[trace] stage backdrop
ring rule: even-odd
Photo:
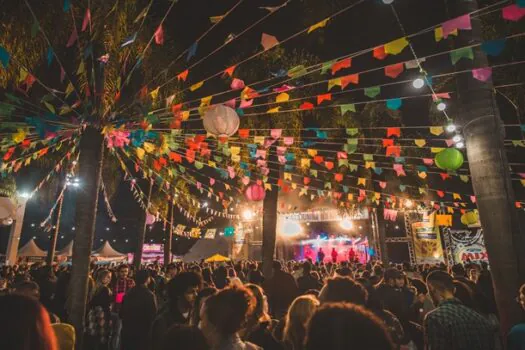
[[[416,262],[419,264],[423,264],[428,263],[432,264],[444,262],[444,253],[441,241],[439,227],[435,223],[435,214],[424,215],[421,221],[412,223],[412,230],[414,246],[414,251],[416,258]]]
[[[454,263],[464,263],[468,261],[477,262],[484,261],[488,262],[487,251],[486,253],[482,228],[469,227],[464,229],[456,230],[458,229],[452,229],[447,232],[448,240],[454,261]]]

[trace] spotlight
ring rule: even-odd
[[[72,227],[72,231],[75,231],[77,229],[74,227]]]
[[[31,198],[32,194],[31,196],[31,193],[27,192],[22,192],[18,193],[18,195],[20,198],[27,199]]]
[[[437,106],[437,109],[440,111],[445,111],[446,107],[447,107],[445,103],[444,102],[440,102]]]
[[[464,148],[464,146],[465,146],[463,142],[458,142],[457,144],[456,142],[456,147],[462,149],[460,148]]]
[[[411,200],[407,199],[408,200],[405,200],[404,204],[406,208],[411,208],[413,206],[413,202]]]
[[[419,89],[421,89],[425,84],[424,80],[422,78],[418,78],[414,80],[412,84],[414,88]]]
[[[108,227],[106,227],[106,231],[109,231],[111,229]]]
[[[400,228],[397,224],[395,227],[396,230],[399,230]]]
[[[208,208],[208,202],[203,202],[202,207],[206,208],[207,206]]]
[[[457,143],[461,141],[462,141],[462,137],[460,135],[456,135],[451,139],[456,143]]]
[[[343,218],[339,223],[339,226],[344,230],[349,230],[353,229],[353,222],[351,220],[347,218]]]
[[[243,218],[246,220],[251,220],[253,218],[254,214],[252,210],[250,209],[245,209],[242,213]]]
[[[127,239],[125,239],[125,241],[127,244],[129,240]]]
[[[300,224],[296,221],[290,220],[285,220],[282,225],[281,231],[283,236],[285,236],[289,238],[292,237],[300,235],[302,232],[302,228]]]
[[[33,223],[32,222],[31,227],[35,227],[35,223]]]
[[[457,129],[455,125],[451,123],[452,124],[448,124],[446,127],[446,131],[450,133],[454,132]]]

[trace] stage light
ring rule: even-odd
[[[297,221],[289,220],[285,220],[282,225],[281,230],[282,235],[287,237],[289,238],[300,235],[303,231],[302,227]]]
[[[23,191],[25,192],[21,192],[17,193],[19,198],[28,199],[32,197],[31,193],[27,192]]]
[[[399,230],[400,228],[397,224],[395,227],[396,230]]]
[[[447,132],[451,133],[455,131],[457,129],[455,125],[456,124],[451,123],[447,125],[446,128]]]
[[[33,223],[32,222],[31,227],[35,227],[35,223]]]
[[[407,199],[408,200],[405,200],[404,204],[406,208],[411,208],[413,206],[413,202],[411,200]]]
[[[108,227],[106,227],[106,231],[109,231],[111,229]]]
[[[461,135],[456,135],[451,139],[456,143],[457,143],[461,141],[462,141],[462,139]]]
[[[129,240],[127,239],[125,239],[125,241],[127,244]]]
[[[77,229],[74,227],[72,227],[72,231],[75,231]]]
[[[206,208],[207,206],[208,208],[208,202],[203,202],[202,207]]]
[[[447,107],[445,103],[444,102],[440,102],[437,106],[437,109],[440,111],[445,111],[446,107]]]
[[[353,222],[351,220],[347,218],[343,218],[339,223],[339,226],[344,230],[349,230],[353,229]]]
[[[248,220],[252,220],[252,219],[254,215],[253,211],[250,209],[245,209],[242,213],[243,219]]]
[[[465,146],[463,142],[459,142],[456,144],[456,148],[461,148],[459,149],[464,148],[464,146]]]
[[[414,88],[419,89],[421,89],[424,85],[425,83],[423,79],[422,78],[418,78],[414,80],[412,84]]]

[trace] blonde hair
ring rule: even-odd
[[[296,298],[292,303],[289,308],[285,318],[285,326],[283,334],[283,341],[289,345],[294,350],[299,350],[303,348],[303,343],[306,333],[307,324],[321,302],[316,297],[311,295],[304,295]]]

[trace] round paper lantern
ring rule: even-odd
[[[146,218],[146,223],[147,225],[151,225],[156,222],[156,217],[153,215],[149,213],[147,213]]]
[[[205,113],[203,117],[203,121],[204,127],[207,132],[212,134],[218,137],[231,136],[238,130],[240,122],[239,117],[234,109],[223,105],[216,105],[209,108]]]
[[[453,171],[459,169],[463,165],[464,159],[463,155],[458,149],[454,148],[448,148],[438,153],[435,157],[435,162],[437,167],[444,170],[451,170]]]
[[[252,184],[246,189],[245,194],[246,198],[251,201],[260,201],[264,200],[265,196],[265,192],[264,188],[260,185],[256,184]]]
[[[462,224],[467,225],[473,225],[479,222],[479,217],[477,211],[470,211],[468,212],[467,212],[461,216],[461,220]]]

